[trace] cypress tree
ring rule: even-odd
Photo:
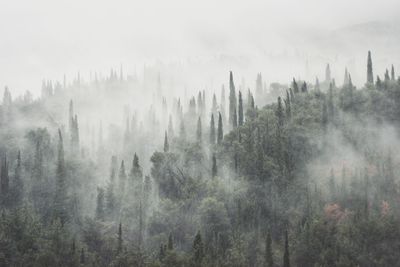
[[[121,163],[118,177],[119,179],[119,189],[120,197],[122,198],[124,194],[125,188],[126,179],[127,177],[125,169],[124,160],[122,160]]]
[[[168,247],[167,245],[168,250],[173,250],[174,246],[173,248],[173,240],[172,233],[170,233],[168,239]]]
[[[328,115],[326,99],[324,97],[323,101],[322,112],[322,116],[321,121],[324,131],[326,131],[328,122]]]
[[[236,104],[236,99],[235,86],[234,84],[232,71],[230,71],[230,78],[229,83],[230,87],[229,104],[229,122],[231,127],[235,128],[237,125],[237,116],[236,111],[237,113]]]
[[[24,186],[23,181],[21,175],[22,170],[21,159],[21,154],[19,150],[18,152],[17,159],[17,163],[15,169],[15,174],[13,182],[13,196],[14,204],[18,206],[20,204],[21,204],[23,198]]]
[[[117,251],[118,253],[122,251],[123,242],[122,235],[122,224],[120,221],[118,229],[117,249]]]
[[[389,73],[388,69],[386,69],[384,77],[385,82],[388,82],[390,79]]]
[[[163,151],[164,149],[164,151],[166,154],[169,150],[169,146],[167,132],[165,131],[164,146]]]
[[[368,50],[367,67],[367,83],[370,84],[374,84],[373,69],[371,54],[370,50],[369,52]]]
[[[242,126],[244,121],[243,107],[243,103],[241,91],[239,91],[239,105],[238,109],[239,107],[238,114],[239,126]]]
[[[80,259],[80,264],[84,265],[85,263],[85,255],[84,248],[81,248]]]
[[[9,177],[8,166],[7,157],[5,156],[1,166],[0,184],[0,188],[1,196],[0,194],[1,200],[1,204],[6,205],[10,204],[9,203]]]
[[[291,106],[289,93],[290,92],[286,91],[286,99],[284,100],[285,106],[286,116],[289,121],[291,117]]]
[[[328,98],[327,108],[328,114],[328,118],[332,121],[333,121],[334,115],[334,111],[333,94],[333,87],[332,82],[329,87]]]
[[[300,92],[299,91],[298,85],[294,77],[293,79],[292,84],[293,91],[295,94]]]
[[[303,82],[301,89],[301,92],[304,93],[308,92],[307,86],[306,82]]]
[[[325,82],[331,82],[331,73],[330,66],[331,65],[327,64],[325,72]]]
[[[196,134],[197,140],[200,144],[202,140],[202,132],[201,117],[199,117],[197,123],[197,127]]]
[[[278,102],[277,109],[275,113],[275,114],[277,118],[277,123],[280,129],[283,127],[284,123],[284,112],[283,110],[281,97],[279,95],[278,100]]]
[[[394,81],[395,79],[395,72],[393,64],[392,63],[391,70],[391,80]]]
[[[264,266],[267,267],[273,267],[274,263],[273,264],[272,246],[272,240],[270,230],[268,230],[267,237],[266,236],[265,253],[265,260],[264,258],[265,263]]]
[[[204,246],[202,240],[202,238],[200,232],[198,232],[195,237],[193,244],[193,264],[195,267],[199,267],[202,266],[202,262],[204,257]]]
[[[56,173],[56,188],[54,206],[55,218],[60,220],[60,221],[63,226],[66,221],[68,216],[67,206],[68,200],[66,180],[66,175],[64,157],[63,140],[60,128],[58,131],[59,136],[58,149],[58,155]]]
[[[289,248],[288,237],[288,233],[286,229],[285,232],[285,243],[284,250],[283,263],[283,267],[290,267],[290,261]]]
[[[217,166],[217,162],[215,154],[213,154],[212,157],[212,176],[213,178],[217,176],[218,171]]]
[[[215,124],[214,119],[214,115],[212,114],[211,113],[210,129],[210,143],[211,145],[215,144],[216,136]]]
[[[212,107],[212,114],[216,114],[217,110],[218,110],[218,106],[216,96],[217,95],[213,94]]]
[[[345,71],[343,84],[344,86],[348,85],[349,81],[349,74],[347,68],[345,68]]]
[[[223,139],[223,126],[221,113],[219,113],[218,125],[217,134],[217,144],[221,144]]]

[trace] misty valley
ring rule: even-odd
[[[211,88],[176,88],[172,80],[156,67],[148,66],[138,73],[125,73],[123,69],[112,69],[109,74],[93,73],[89,77],[80,74],[57,81],[44,80],[40,97],[29,92],[19,95],[13,93],[13,88],[5,88],[0,113],[0,266],[80,266],[217,267],[400,266],[400,81],[392,64],[385,70],[373,68],[373,55],[366,51],[365,65],[359,67],[366,75],[362,86],[356,87],[348,70],[343,70],[344,76],[333,77],[329,64],[324,70],[325,75],[314,80],[293,79],[286,84],[275,82],[267,84],[263,74],[254,72],[252,81],[240,81],[241,73],[225,70],[224,83]]]

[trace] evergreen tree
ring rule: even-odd
[[[168,239],[168,248],[167,246],[168,250],[173,250],[174,248],[173,244],[173,240],[172,233],[170,233]]]
[[[212,114],[216,114],[218,109],[218,106],[216,96],[217,95],[213,94],[212,107]]]
[[[284,100],[285,106],[286,116],[289,121],[291,117],[291,106],[289,93],[290,92],[286,91],[286,99]]]
[[[54,206],[55,219],[59,219],[63,226],[66,221],[68,216],[67,203],[68,205],[68,196],[66,180],[66,174],[64,158],[63,140],[60,128],[58,131],[59,136],[58,149],[58,153],[56,173],[56,188]]]
[[[81,248],[80,259],[80,264],[83,265],[85,264],[85,255],[84,248]]]
[[[297,83],[295,79],[296,78],[293,78],[292,85],[293,91],[295,94],[299,93],[299,88]]]
[[[0,185],[0,189],[1,195],[0,194],[1,200],[1,204],[4,204],[2,205],[7,206],[9,203],[9,177],[8,166],[7,157],[5,156],[3,161],[1,165]]]
[[[230,87],[229,104],[229,122],[231,127],[234,128],[237,126],[237,116],[236,111],[237,113],[236,104],[236,97],[235,86],[234,84],[232,71],[230,71],[230,78],[229,83]]]
[[[212,114],[211,113],[210,129],[210,143],[211,145],[215,144],[216,136],[215,124],[214,119],[214,115]]]
[[[331,73],[330,66],[331,65],[327,64],[325,72],[325,82],[330,83],[331,81]]]
[[[386,84],[390,79],[389,73],[388,69],[386,69],[384,77]]]
[[[183,141],[187,140],[186,139],[186,134],[185,127],[183,119],[182,119],[180,123],[180,139]]]
[[[201,117],[199,117],[197,122],[197,126],[196,133],[197,142],[201,143],[202,139],[202,132]]]
[[[202,238],[200,232],[198,232],[195,237],[193,244],[193,256],[192,260],[193,262],[193,266],[198,267],[199,267],[203,266],[204,250],[204,246],[202,240]]]
[[[217,162],[215,154],[215,152],[212,156],[212,176],[213,178],[217,176],[218,172],[217,166]]]
[[[122,159],[119,171],[119,176],[118,174],[119,182],[119,193],[120,193],[119,197],[122,198],[123,198],[124,193],[125,189],[127,175],[126,174],[124,162]]]
[[[122,224],[120,221],[118,229],[117,245],[117,251],[118,253],[122,252],[123,243],[122,232]]]
[[[304,93],[308,92],[307,86],[306,82],[303,82],[301,89],[301,92]]]
[[[369,52],[368,50],[367,68],[367,83],[370,84],[374,84],[373,69],[371,54],[370,50]]]
[[[324,130],[326,131],[328,122],[328,117],[327,102],[324,96],[322,110],[322,115],[321,122]]]
[[[286,229],[285,232],[285,242],[284,240],[285,244],[284,248],[283,263],[283,267],[290,267],[290,261],[289,248],[288,237],[288,233]]]
[[[239,126],[242,126],[244,122],[243,105],[243,103],[241,91],[239,91],[239,103],[238,118]]]
[[[169,150],[169,146],[167,132],[165,131],[164,146],[163,151],[164,149],[164,151],[166,154]]]
[[[328,117],[330,121],[333,121],[334,117],[334,110],[333,93],[333,87],[332,82],[329,87],[328,96],[327,111],[328,109]]]
[[[274,266],[273,262],[272,247],[272,241],[271,234],[270,230],[268,230],[267,237],[266,236],[265,253],[264,266],[267,267],[272,267]]]
[[[221,144],[223,139],[223,126],[221,113],[219,113],[218,125],[217,134],[217,144]]]
[[[278,97],[278,102],[277,109],[275,114],[277,118],[277,123],[280,129],[282,129],[282,128],[284,124],[284,113],[282,103],[281,97]]]
[[[319,93],[320,89],[320,83],[318,77],[316,77],[315,88],[316,92]]]
[[[13,201],[15,206],[19,206],[22,203],[24,190],[24,184],[22,178],[22,170],[21,159],[21,155],[20,151],[18,151],[16,167],[15,168],[14,178],[12,188],[13,188],[12,192],[13,196]]]
[[[391,80],[394,81],[395,79],[395,72],[393,64],[391,67]]]

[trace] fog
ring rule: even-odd
[[[342,78],[345,66],[349,67],[355,83],[364,81],[365,71],[357,67],[365,64],[365,51],[369,49],[375,51],[377,68],[389,64],[388,58],[399,55],[398,41],[400,32],[397,26],[387,28],[385,24],[398,25],[399,2],[395,0],[352,1],[338,0],[320,1],[316,0],[252,1],[140,1],[63,1],[40,0],[36,1],[3,1],[0,5],[0,34],[2,41],[0,45],[0,84],[9,86],[13,92],[21,93],[28,89],[38,96],[42,79],[51,80],[61,80],[64,74],[71,79],[80,71],[82,76],[89,78],[90,73],[99,72],[108,73],[110,68],[117,68],[122,64],[127,73],[141,72],[143,65],[151,65],[156,63],[185,62],[189,72],[194,73],[197,69],[190,62],[205,61],[224,71],[234,70],[247,79],[253,79],[252,74],[259,71],[265,74],[268,81],[287,82],[291,77],[322,76],[325,63],[331,63],[334,76]],[[209,73],[200,79],[210,86],[212,77]],[[226,65],[217,59],[222,56],[230,60]],[[367,23],[374,23],[372,27],[366,27]],[[335,39],[335,43],[328,41]]]

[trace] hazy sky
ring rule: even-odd
[[[231,53],[252,48],[242,44],[256,43],[261,39],[261,45],[272,43],[268,40],[282,31],[297,29],[317,30],[324,29],[332,30],[348,25],[378,20],[390,20],[400,14],[400,0],[277,0],[251,1],[205,0],[191,1],[185,0],[143,1],[58,0],[12,1],[0,0],[0,86],[8,85],[15,92],[21,92],[27,89],[38,92],[42,79],[61,79],[63,72],[70,76],[79,70],[84,73],[94,70],[105,71],[122,63],[128,69],[133,69],[135,65],[160,59],[164,60],[209,55],[217,53]]]

